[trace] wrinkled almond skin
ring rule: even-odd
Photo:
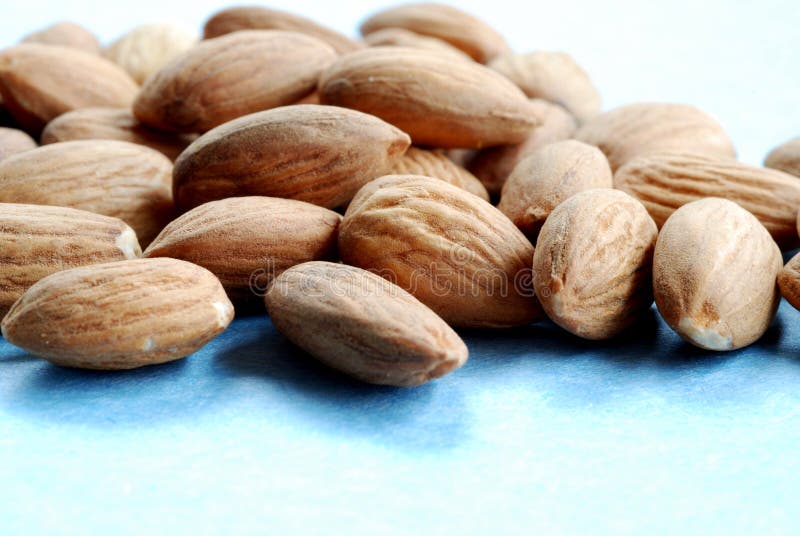
[[[0,160],[14,154],[30,150],[37,147],[36,141],[23,131],[14,128],[0,127]]]
[[[388,8],[369,17],[360,27],[361,33],[366,36],[374,32],[387,28],[402,28],[421,35],[438,38],[461,50],[480,63],[485,63],[509,49],[508,45],[501,35],[481,20],[452,6],[435,3],[414,3]]]
[[[795,309],[800,309],[800,252],[789,260],[779,273],[777,277],[777,281],[782,295]]]
[[[46,123],[61,114],[75,109],[100,106],[129,107],[136,96],[139,87],[120,67],[97,55],[66,47],[36,44],[23,44],[0,52],[0,92],[6,107],[19,125],[32,134],[38,135]]]
[[[472,193],[489,202],[489,195],[485,188],[479,180],[465,169],[455,164],[440,151],[432,151],[414,147],[410,147],[405,154],[392,169],[390,174],[405,175],[421,175],[440,179]]]
[[[541,227],[552,211],[561,203],[581,191],[599,188],[613,188],[613,178],[607,159],[600,150],[595,147],[573,140],[566,140],[545,146],[520,162],[511,174],[504,186],[498,207],[535,245]]]
[[[218,12],[207,21],[204,28],[204,39],[214,38],[237,31],[248,30],[280,30],[297,32],[312,36],[328,44],[339,54],[361,49],[364,45],[341,34],[331,29],[318,24],[311,20],[288,12],[260,7],[237,7],[225,9]]]
[[[154,128],[184,132],[204,132],[223,123],[248,114],[293,103],[314,92],[320,72],[330,65],[336,57],[334,50],[319,39],[295,32],[255,30],[239,32],[203,42],[171,62],[145,83],[134,104],[133,111],[139,121]]]
[[[557,206],[542,227],[533,259],[534,286],[541,305],[551,320],[571,333],[584,338],[596,340],[608,339],[625,330],[642,317],[652,304],[652,259],[658,233],[656,226],[641,203],[625,193],[610,189],[594,189],[578,193]]]
[[[65,21],[50,26],[34,32],[26,36],[22,41],[24,43],[36,43],[40,44],[61,46],[78,49],[88,53],[99,54],[101,50],[100,44],[96,37],[86,29],[76,23]]]
[[[195,138],[196,136],[155,130],[140,123],[133,115],[129,108],[84,108],[68,112],[59,116],[48,123],[41,135],[41,144],[48,144],[67,141],[97,139],[125,141],[145,146],[160,152],[173,161]]]
[[[141,244],[145,247],[172,218],[173,207],[170,189],[171,162],[161,154],[145,147],[124,142],[105,140],[88,140],[57,143],[14,155],[0,161],[0,202],[66,206],[122,219],[135,230]]]
[[[143,84],[149,77],[157,72],[175,58],[190,49],[198,41],[196,36],[177,26],[166,24],[150,24],[136,27],[115,41],[104,50],[104,55],[109,59],[121,67],[139,84]]]
[[[637,103],[620,107],[599,115],[579,128],[575,135],[576,139],[597,146],[606,154],[613,171],[636,157],[665,152],[691,152],[719,158],[735,158],[736,152],[730,139],[717,121],[702,111],[690,105],[667,103]]]
[[[766,157],[764,164],[767,167],[775,169],[800,177],[800,137],[791,140],[773,149]]]
[[[588,75],[575,61],[570,55],[563,52],[538,51],[522,54],[510,52],[497,57],[487,65],[502,74],[519,86],[528,97],[544,99],[563,107],[582,123],[599,114],[601,108],[601,96],[592,83]]]
[[[615,187],[627,192],[640,200],[660,227],[677,208],[692,201],[705,197],[721,197],[735,202],[757,217],[782,248],[792,248],[800,244],[796,227],[796,220],[800,198],[800,181],[795,177],[779,171],[751,166],[732,160],[724,160],[685,153],[668,153],[635,159],[617,171],[614,179]]]
[[[479,64],[455,61],[446,53],[403,47],[375,47],[341,56],[321,77],[318,85],[322,103],[356,109],[378,116],[408,133],[415,144],[444,148],[473,148],[522,142],[538,123],[530,104],[521,90],[503,76]]]
[[[196,351],[224,330],[234,317],[233,307],[216,277],[201,267],[177,259],[136,259],[81,267],[54,273],[35,284],[17,301],[2,322],[2,334],[7,341],[58,365],[101,370],[121,370],[162,363],[182,358]]]
[[[219,278],[229,297],[237,305],[258,301],[274,278],[291,266],[313,260],[335,259],[340,215],[330,210],[300,201],[266,197],[237,197],[206,203],[184,214],[169,224],[150,245],[144,253],[144,257],[170,257],[188,261],[208,269]]]
[[[136,258],[142,253],[134,231],[121,220],[70,208],[20,204],[0,203],[0,318],[6,314],[13,303],[32,285],[44,277],[60,270],[91,264]]]
[[[732,350],[752,344],[763,335],[775,314],[780,298],[775,279],[783,264],[779,249],[767,231],[755,217],[735,203],[721,198],[705,198],[683,206],[673,213],[661,229],[654,254],[653,269],[655,300],[662,317],[682,338],[699,347],[712,350]]]
[[[368,383],[407,387],[416,386],[449,373],[463,365],[468,357],[467,347],[457,334],[435,313],[407,292],[379,276],[355,267],[327,262],[309,262],[292,267],[276,278],[265,297],[267,309],[276,330],[324,364]]]
[[[220,126],[197,139],[176,161],[173,182],[176,202],[180,209],[187,210],[209,201],[230,197],[255,195],[296,199],[329,208],[333,208],[346,204],[363,184],[388,172],[402,156],[411,142],[406,134],[375,117],[352,110],[321,105],[298,105],[279,108],[246,116]]]
[[[461,50],[438,38],[425,36],[402,28],[386,28],[367,34],[364,39],[365,43],[371,46],[396,46],[425,49],[448,53],[460,59],[472,61],[472,58]]]
[[[497,209],[485,201],[441,180],[417,176],[407,176],[401,181],[394,175],[375,180],[366,187],[373,192],[365,198],[356,198],[346,212],[339,233],[339,250],[343,262],[372,271],[399,285],[435,311],[451,325],[462,327],[507,327],[527,324],[542,317],[543,313],[534,295],[530,271],[533,247],[520,231]]]

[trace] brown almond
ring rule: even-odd
[[[440,39],[433,37],[424,36],[402,28],[386,28],[367,34],[364,39],[365,43],[372,47],[379,46],[395,46],[425,49],[448,53],[460,59],[472,61],[471,57],[459,49]]]
[[[61,46],[78,49],[88,53],[99,54],[101,49],[98,39],[89,31],[76,23],[64,21],[39,30],[32,33],[23,38],[22,42]]]
[[[170,61],[184,53],[196,44],[197,37],[182,28],[168,24],[147,24],[135,28],[119,38],[107,47],[103,52],[106,57],[124,69],[137,83],[142,84],[151,76],[167,65]]]
[[[0,160],[2,160],[10,155],[30,150],[37,147],[36,141],[23,131],[14,128],[0,127]]]
[[[489,196],[485,188],[477,178],[465,169],[457,165],[444,155],[442,151],[427,150],[415,147],[409,147],[405,154],[392,168],[391,174],[406,175],[419,175],[433,177],[447,182],[472,193],[489,202]]]
[[[777,281],[782,295],[795,309],[800,309],[800,252],[789,260],[779,273],[777,277]]]
[[[797,137],[773,149],[767,156],[764,163],[766,167],[775,169],[800,177],[800,137]]]

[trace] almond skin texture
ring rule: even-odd
[[[0,203],[0,317],[4,316],[15,301],[32,285],[44,277],[61,270],[85,265],[136,258],[142,253],[134,231],[121,220],[70,208],[20,204]]]
[[[767,167],[775,169],[800,177],[800,137],[791,140],[773,149],[766,157],[764,164]]]
[[[124,142],[104,140],[88,140],[58,143],[17,154],[0,161],[0,202],[63,206],[85,210],[121,219],[134,229],[142,245],[147,245],[172,218],[173,208],[170,189],[171,162],[161,154],[145,147]]]
[[[511,219],[524,234],[534,243],[543,224],[553,210],[563,202],[575,194],[585,190],[613,187],[613,177],[607,160],[601,151],[595,147],[573,140],[567,140],[547,145],[520,162],[511,174],[504,186],[498,208]]]
[[[134,115],[143,123],[154,128],[184,132],[203,132],[238,117],[252,113],[294,103],[314,91],[321,71],[330,65],[337,56],[332,48],[318,39],[295,32],[256,30],[239,32],[203,42],[168,64],[144,84],[134,104]]]
[[[668,153],[635,159],[617,171],[614,179],[615,187],[631,194],[642,202],[660,227],[677,208],[690,202],[705,197],[721,197],[735,202],[757,217],[782,248],[791,248],[800,245],[796,228],[796,218],[800,201],[800,181],[795,177],[779,171],[750,166],[733,160],[724,160],[684,153]]]
[[[34,284],[14,305],[2,322],[2,334],[7,341],[56,364],[71,367],[105,370],[129,369],[176,360],[195,352],[224,330],[234,317],[233,307],[216,277],[201,267],[177,259],[137,259],[80,267],[55,273]]]
[[[265,302],[271,319],[276,329],[294,343],[328,366],[368,383],[407,387],[419,385],[457,369],[467,360],[468,350],[463,341],[440,317],[404,290],[376,275],[355,267],[327,262],[309,262],[290,268],[278,277],[265,296]]]
[[[400,28],[385,28],[371,33],[365,36],[364,41],[370,46],[396,46],[425,49],[448,53],[460,59],[472,61],[471,57],[459,49],[438,38],[424,36],[411,31]]]
[[[311,20],[288,12],[260,7],[235,7],[220,11],[210,18],[205,24],[204,35],[206,39],[214,38],[237,31],[246,30],[280,30],[297,32],[314,37],[328,44],[339,54],[361,49],[364,45],[326,27],[322,26]]]
[[[421,175],[440,179],[472,193],[489,202],[489,195],[485,188],[479,180],[465,169],[455,164],[440,151],[432,151],[414,147],[410,147],[405,154],[391,170],[391,174],[406,175]]]
[[[659,235],[653,260],[654,296],[660,313],[669,326],[687,341],[699,347],[712,350],[731,350],[747,346],[761,337],[773,318],[780,300],[775,278],[782,267],[781,253],[768,232],[754,216],[733,202],[718,198],[705,198],[680,207],[665,223]]]
[[[800,253],[792,257],[786,265],[782,268],[777,277],[777,281],[782,295],[795,309],[800,309]]]
[[[104,55],[109,59],[124,69],[137,83],[142,84],[152,75],[157,72],[172,60],[190,49],[197,42],[197,37],[182,28],[167,24],[149,24],[135,28],[115,41],[105,49]]]
[[[99,54],[101,49],[100,44],[96,37],[90,32],[84,28],[72,22],[64,21],[50,26],[32,33],[25,37],[22,41],[24,43],[36,43],[40,44],[61,46],[78,49],[88,53]]]
[[[522,142],[538,123],[530,104],[520,89],[500,74],[476,63],[454,61],[448,53],[402,47],[374,47],[342,56],[320,77],[319,90],[322,103],[353,108],[378,116],[408,133],[415,144],[445,148],[477,148],[494,145]]]
[[[361,26],[361,34],[367,36],[374,32],[387,28],[402,28],[421,35],[438,38],[461,50],[480,63],[485,63],[498,55],[508,50],[508,45],[502,36],[481,20],[452,6],[435,3],[417,3],[397,6],[379,12],[367,19]]]
[[[375,190],[363,200],[355,199],[346,213],[340,229],[339,248],[343,262],[372,271],[399,285],[435,311],[451,325],[462,327],[507,327],[527,324],[544,316],[534,294],[531,278],[532,245],[501,212],[485,201],[443,181],[426,177],[406,176],[404,181],[390,175],[377,180],[366,187]]]
[[[333,208],[346,204],[363,184],[390,171],[411,143],[406,134],[375,117],[352,110],[318,105],[295,105],[249,115],[222,125],[197,139],[176,161],[173,181],[176,202],[182,210],[187,210],[206,202],[229,197],[256,195],[297,199],[328,208]]]
[[[49,122],[43,131],[41,137],[42,144],[48,144],[67,141],[95,139],[118,140],[145,146],[160,152],[173,161],[196,137],[191,135],[160,131],[141,124],[133,115],[129,108],[84,108],[65,113]]]
[[[584,338],[598,340],[611,338],[629,327],[642,317],[652,304],[652,260],[658,232],[656,226],[640,202],[622,192],[610,189],[595,189],[578,193],[556,207],[541,229],[533,260],[534,285],[541,304],[550,319],[571,333]]]
[[[37,148],[37,142],[23,131],[14,128],[0,127],[0,160],[14,154]]]
[[[735,158],[736,152],[730,139],[716,120],[691,105],[667,103],[637,103],[617,108],[599,115],[582,126],[575,135],[576,139],[597,146],[606,154],[613,171],[636,157],[665,152],[691,152],[719,158]]]
[[[266,197],[238,197],[207,203],[184,214],[169,224],[145,251],[144,257],[169,257],[182,259],[203,266],[219,278],[229,297],[237,305],[260,301],[263,293],[274,278],[291,266],[309,261],[335,258],[340,215],[333,211],[300,201]]]
[[[528,97],[541,98],[562,106],[581,122],[585,122],[598,114],[601,109],[601,97],[585,71],[580,67],[570,55],[562,52],[538,51],[524,54],[508,53],[499,56],[490,62],[488,66],[502,74],[519,86]]]
[[[118,107],[128,107],[132,104],[139,87],[121,68],[97,55],[66,47],[36,44],[23,44],[0,52],[0,92],[6,107],[19,125],[32,134],[38,135],[46,123],[61,114],[79,108],[103,106]]]

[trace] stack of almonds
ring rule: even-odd
[[[612,338],[645,317],[654,300],[666,323],[690,343],[711,350],[735,350],[756,341],[770,325],[782,294],[800,308],[800,256],[783,267],[781,251],[800,246],[797,217],[800,204],[800,137],[770,152],[764,169],[737,162],[732,142],[715,119],[689,104],[636,103],[602,113],[599,94],[583,69],[566,53],[543,51],[516,54],[497,31],[467,13],[441,4],[409,4],[378,12],[361,24],[362,40],[354,40],[300,16],[260,7],[225,9],[206,21],[203,39],[168,25],[138,27],[103,49],[91,32],[69,22],[45,28],[0,53],[0,310],[4,339],[59,365],[100,369],[126,369],[178,359],[197,350],[227,327],[235,314],[268,314],[277,330],[323,363],[369,383],[415,386],[457,369],[467,360],[468,348],[453,328],[511,328],[547,318],[576,336],[595,340]]]

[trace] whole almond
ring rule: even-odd
[[[294,32],[255,30],[239,32],[203,42],[172,61],[144,84],[134,104],[134,114],[144,124],[157,128],[185,132],[203,132],[240,116],[293,103],[313,92],[321,71],[333,62],[336,55],[332,48],[316,38]]]
[[[345,263],[373,271],[405,289],[431,308],[451,325],[465,327],[507,327],[527,324],[542,317],[542,311],[534,295],[531,278],[531,262],[534,248],[521,232],[497,209],[482,199],[443,181],[427,177],[407,176],[407,180],[398,182],[395,175],[376,180],[367,187],[375,190],[365,199],[351,204],[344,217],[339,234],[339,253]]]
[[[246,116],[220,126],[197,139],[176,161],[173,181],[176,204],[184,211],[209,201],[230,197],[256,195],[296,199],[331,208],[346,204],[363,184],[388,172],[408,148],[410,141],[406,134],[377,118],[360,112],[334,107],[315,105],[298,105],[279,108]]]
[[[415,144],[446,148],[451,147],[479,148],[485,146],[522,142],[538,123],[530,104],[520,89],[501,75],[477,63],[453,61],[452,56],[446,53],[403,47],[374,47],[340,57],[320,78],[319,89],[322,103],[357,109],[378,116],[408,133]]]
[[[599,115],[582,126],[575,135],[576,139],[599,147],[606,155],[614,171],[635,157],[664,152],[691,152],[719,158],[734,158],[736,153],[731,140],[716,120],[700,110],[690,105],[666,103],[637,103],[614,109]]]
[[[541,229],[533,259],[534,286],[541,305],[551,320],[571,333],[587,339],[608,339],[628,328],[644,315],[653,302],[652,289],[652,259],[658,233],[656,226],[641,203],[625,193],[610,189],[595,189],[581,192],[569,198],[554,209]]]
[[[58,365],[91,369],[112,370],[128,369],[176,360],[196,351],[224,330],[234,317],[233,307],[216,277],[201,267],[177,259],[137,259],[79,267],[55,273],[37,282],[16,302],[2,322],[2,334],[7,341]]]
[[[364,37],[364,41],[370,46],[395,46],[426,49],[449,53],[457,58],[472,61],[472,58],[461,50],[438,38],[425,36],[402,28],[386,28],[370,33]]]
[[[397,386],[416,386],[444,375],[460,367],[467,360],[468,350],[463,341],[441,318],[411,295],[383,278],[359,268],[327,262],[309,262],[292,267],[277,277],[264,298],[271,319],[276,329],[294,343],[325,364],[365,382]]]
[[[800,177],[800,137],[797,137],[773,149],[767,156],[764,163],[765,166],[771,168],[786,172],[798,177]]]
[[[128,107],[132,104],[139,87],[122,69],[100,56],[71,48],[37,44],[23,44],[0,52],[0,90],[6,107],[20,125],[30,132],[37,135],[47,122],[67,111],[94,106]]]
[[[65,142],[49,145],[14,155],[0,161],[0,202],[64,206],[120,218],[135,230],[143,246],[149,243],[172,218],[172,202],[170,188],[171,162],[161,154],[148,148],[120,141],[99,140]]]
[[[366,36],[374,32],[387,28],[402,28],[421,35],[438,38],[463,51],[477,61],[483,63],[508,50],[508,45],[501,35],[481,20],[463,11],[451,6],[435,3],[415,3],[388,8],[371,16],[361,26],[361,33]]]
[[[37,147],[36,141],[23,131],[14,128],[0,127],[0,160],[2,160],[10,155],[30,150]]]
[[[543,224],[553,210],[563,202],[575,194],[585,190],[613,187],[613,178],[607,159],[600,150],[595,147],[573,140],[567,140],[546,145],[519,163],[507,180],[503,188],[498,207],[534,244]],[[602,194],[596,193],[596,197],[602,199]]]
[[[782,295],[795,309],[800,309],[800,252],[789,260],[779,273],[777,277],[777,281]]]
[[[76,23],[65,21],[50,26],[34,32],[26,36],[22,41],[25,43],[33,43],[62,46],[78,49],[88,53],[99,54],[101,49],[100,44],[96,37],[89,31]]]
[[[720,159],[686,153],[667,153],[658,155],[646,156],[631,161],[616,172],[614,180],[615,187],[631,194],[642,202],[660,227],[677,208],[692,201],[705,197],[721,197],[735,202],[757,217],[781,247],[790,248],[800,244],[796,227],[796,219],[800,202],[800,182],[794,176],[775,170],[754,167],[728,159]]]
[[[121,220],[84,211],[67,208],[20,204],[0,203],[0,298],[0,317],[4,316],[15,301],[32,285],[44,277],[60,270],[91,264],[136,258],[142,253],[134,231]]]
[[[746,346],[757,340],[767,329],[776,311],[780,298],[775,279],[782,266],[781,253],[768,232],[754,216],[733,202],[718,198],[705,198],[682,206],[669,217],[660,232],[654,254],[653,269],[655,301],[664,320],[682,337],[694,345],[710,350],[732,350]]]
[[[150,245],[144,253],[144,257],[169,257],[182,259],[203,266],[219,278],[229,297],[237,305],[250,303],[257,295],[259,302],[264,291],[274,278],[290,267],[303,262],[335,258],[338,229],[342,217],[336,212],[301,201],[266,197],[237,197],[206,203],[184,214],[169,224]]]
[[[149,24],[136,27],[115,41],[104,50],[104,55],[109,59],[124,69],[137,83],[142,84],[152,75],[157,72],[175,58],[190,49],[198,41],[196,36],[180,27],[168,24]]]
[[[447,182],[472,193],[489,202],[489,195],[482,183],[473,175],[465,169],[455,164],[440,151],[432,151],[410,146],[404,156],[393,166],[391,173],[401,175],[419,175],[433,177]]]

